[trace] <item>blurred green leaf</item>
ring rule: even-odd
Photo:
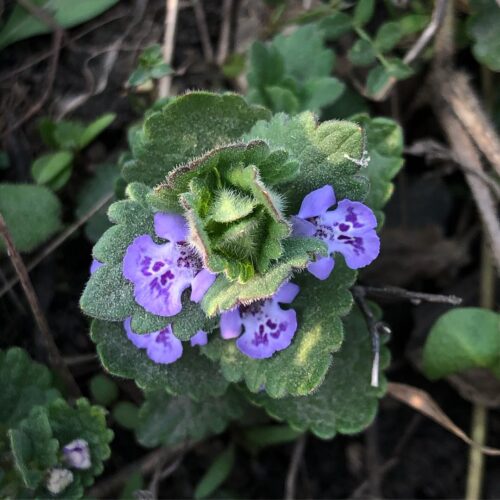
[[[214,461],[197,485],[195,489],[194,496],[195,499],[204,499],[210,496],[229,476],[234,465],[235,455],[234,445],[232,444],[216,457]]]
[[[135,405],[127,401],[122,401],[117,403],[113,409],[112,412],[113,417],[119,425],[126,429],[130,430],[134,430],[138,427],[140,419],[139,418],[139,408]]]
[[[387,52],[393,49],[399,42],[404,35],[404,33],[402,29],[399,21],[390,21],[383,24],[378,30],[375,36],[374,40],[374,44],[377,49],[382,52]]]
[[[31,169],[32,176],[37,184],[46,185],[54,190],[60,189],[63,186],[62,181],[67,182],[71,174],[73,158],[73,154],[69,151],[57,151],[59,152],[46,154],[36,159],[33,163]]]
[[[269,446],[288,443],[294,441],[304,433],[292,428],[288,425],[274,425],[263,425],[247,428],[242,431],[241,436],[244,441],[246,447],[254,453],[256,453],[260,450]]]
[[[376,54],[374,48],[372,44],[366,40],[362,39],[358,39],[351,47],[348,53],[348,57],[353,65],[362,66],[367,66],[373,63],[376,59]]]
[[[95,402],[104,406],[108,406],[115,401],[118,397],[118,388],[116,384],[112,379],[107,376],[103,374],[97,374],[91,378],[90,383],[90,390],[92,397]]]
[[[472,12],[467,23],[467,29],[469,34],[474,41],[472,51],[476,59],[493,71],[500,71],[500,6],[496,0],[470,0],[469,4]]]
[[[9,168],[10,166],[10,160],[8,155],[5,151],[1,151],[0,149],[0,170],[5,170]]]
[[[79,148],[82,149],[92,142],[94,139],[114,121],[116,117],[116,113],[108,113],[101,116],[85,127],[81,136],[79,140]]]
[[[73,0],[32,0],[35,5],[47,10],[54,18],[57,23],[63,28],[70,28],[95,17],[99,15],[117,3],[119,0],[88,0],[77,2]],[[25,39],[33,36],[50,32],[51,28],[31,14],[20,5],[16,3],[13,8],[9,17],[2,26],[0,33],[0,50],[17,41]]]
[[[337,12],[333,14],[322,19],[318,23],[318,28],[323,31],[325,39],[330,41],[334,41],[347,32],[352,29],[352,20],[350,16],[342,12]]]
[[[239,76],[244,72],[246,63],[246,58],[245,54],[237,53],[232,53],[229,57],[225,63],[222,68],[223,74],[228,78],[235,78]]]
[[[46,187],[26,184],[18,184],[0,183],[0,212],[3,216],[10,231],[16,246],[21,252],[30,252],[49,238],[61,228],[61,206],[57,197]],[[0,251],[4,250],[4,243],[0,240]]]
[[[497,371],[500,366],[500,314],[486,309],[469,307],[453,309],[442,315],[432,327],[424,347],[423,356],[423,368],[427,376],[432,379],[437,379],[472,368],[487,368],[500,375]]]
[[[353,22],[355,26],[360,27],[367,23],[371,19],[373,15],[375,4],[375,0],[356,0],[353,16]]]

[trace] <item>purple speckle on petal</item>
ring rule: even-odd
[[[81,439],[77,439],[63,446],[63,454],[66,465],[72,468],[83,470],[89,469],[91,466],[91,460],[89,448],[87,441]]]

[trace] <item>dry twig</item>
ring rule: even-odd
[[[396,286],[385,286],[381,287],[356,285],[354,288],[361,290],[365,294],[399,299],[408,300],[414,305],[418,305],[425,301],[425,302],[438,303],[443,303],[453,305],[460,305],[462,302],[462,298],[452,295],[448,295],[434,294],[410,291]]]
[[[308,435],[304,434],[299,437],[295,444],[293,451],[286,479],[285,490],[285,500],[291,500],[295,498],[297,474],[299,469],[300,463],[303,458],[304,453],[306,444],[307,436]]]
[[[214,53],[209,33],[204,9],[202,3],[198,0],[192,0],[192,4],[194,11],[203,51],[205,59],[208,63],[212,63],[214,59]]]
[[[223,65],[227,57],[229,52],[229,48],[231,28],[231,17],[233,4],[233,0],[224,0],[221,14],[222,18],[222,22],[219,39],[219,43],[217,53],[216,62],[219,66]]]
[[[167,64],[171,64],[172,62],[174,51],[175,37],[179,6],[179,0],[166,0],[165,26],[163,48],[163,56],[164,60]],[[172,79],[172,75],[165,75],[159,82],[158,94],[160,98],[166,98],[170,93]]]
[[[77,397],[81,395],[79,388],[70,372],[65,364],[50,332],[49,327],[29,277],[28,273],[20,255],[15,246],[11,235],[2,214],[0,214],[0,235],[5,242],[8,254],[21,283],[22,287],[31,309],[34,318],[41,333],[44,346],[48,354],[50,363],[53,368],[61,377],[72,396]]]

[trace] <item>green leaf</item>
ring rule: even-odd
[[[79,148],[82,149],[86,147],[89,144],[100,134],[114,121],[116,117],[116,113],[108,113],[101,116],[85,127],[81,136],[79,139]]]
[[[453,309],[442,315],[432,327],[424,347],[423,356],[423,365],[424,371],[429,378],[436,379],[473,368],[484,368],[495,371],[500,364],[500,314],[486,309],[469,307]]]
[[[374,40],[374,44],[377,49],[382,52],[388,52],[395,48],[396,46],[405,34],[401,25],[400,21],[390,21],[381,25],[376,34]]]
[[[75,215],[77,219],[84,217],[95,205],[107,195],[115,191],[115,187],[120,175],[118,167],[112,164],[105,164],[96,166],[95,174],[83,183],[77,195],[77,206],[75,211]],[[103,207],[89,219],[84,228],[85,235],[90,241],[95,243],[111,225],[106,215],[107,209]]]
[[[371,423],[376,413],[379,399],[385,393],[386,381],[382,376],[379,389],[370,385],[372,362],[371,342],[364,319],[356,307],[344,321],[345,339],[340,350],[334,353],[331,367],[323,383],[314,394],[304,397],[289,397],[282,399],[273,399],[263,393],[249,395],[253,402],[263,406],[272,417],[288,422],[294,429],[301,432],[310,431],[322,439],[331,439],[337,434],[354,434],[362,431]],[[382,345],[380,369],[387,368],[389,361],[389,354],[386,347]]]
[[[244,72],[246,63],[246,58],[245,54],[233,53],[228,58],[222,67],[222,71],[225,77],[231,79],[237,78],[239,76]]]
[[[59,151],[57,152],[44,155],[36,159],[33,163],[31,169],[32,176],[36,183],[42,185],[46,185],[53,189],[55,184],[58,188],[63,187],[57,181],[67,170],[71,174],[73,155],[70,151]],[[69,176],[66,176],[66,180],[68,180]]]
[[[245,429],[241,432],[241,436],[244,441],[245,447],[253,453],[259,452],[260,450],[269,446],[284,444],[294,441],[303,434],[303,433],[292,428],[288,425],[274,425],[261,425],[252,427]]]
[[[237,281],[230,281],[224,275],[219,275],[202,300],[202,307],[208,316],[212,317],[224,311],[230,310],[238,305],[246,305],[262,299],[271,297],[285,281],[289,279],[294,271],[303,269],[311,262],[315,255],[326,255],[326,246],[320,241],[314,238],[289,238],[283,241],[284,252],[283,257],[279,260],[265,273],[256,275],[243,284]]]
[[[363,200],[368,190],[368,181],[364,176],[361,166],[364,153],[363,144],[363,132],[359,125],[345,121],[327,121],[319,125],[312,113],[306,112],[294,117],[278,114],[269,122],[260,122],[253,127],[251,131],[243,136],[244,140],[264,139],[272,149],[281,148],[288,152],[290,160],[296,160],[300,166],[300,171],[304,174],[298,176],[291,182],[283,185],[282,191],[287,201],[286,212],[291,215],[297,213],[304,196],[328,183],[333,186],[338,200],[348,198],[352,200]]]
[[[385,87],[388,83],[391,76],[385,67],[379,64],[371,69],[367,76],[366,87],[367,94],[371,96],[375,96],[381,92]]]
[[[139,414],[139,408],[135,405],[127,401],[121,401],[116,404],[112,411],[113,417],[119,425],[126,429],[130,430],[134,430],[138,427],[140,419]]]
[[[268,359],[255,359],[248,357],[239,351],[234,340],[225,340],[213,336],[202,350],[209,357],[220,362],[223,375],[231,382],[245,381],[250,391],[258,392],[264,387],[267,394],[273,398],[281,398],[288,395],[301,396],[309,394],[321,384],[331,363],[331,354],[340,348],[343,338],[343,330],[340,318],[347,314],[352,304],[352,299],[349,289],[354,281],[356,273],[344,265],[341,258],[337,258],[333,273],[328,280],[321,281],[304,272],[293,280],[300,286],[300,292],[291,306],[297,313],[298,328],[291,345]]]
[[[376,59],[376,53],[374,47],[371,43],[364,39],[358,39],[351,47],[348,53],[348,57],[352,64],[358,66],[368,66],[372,64]]]
[[[33,185],[0,183],[0,212],[4,218],[17,248],[20,252],[30,252],[46,241],[61,228],[61,206],[57,197],[46,187]],[[5,250],[3,239],[0,243],[0,252]]]
[[[5,151],[1,151],[0,149],[0,170],[7,170],[10,166],[10,159],[8,155]]]
[[[387,70],[389,75],[399,80],[407,78],[414,74],[414,70],[400,59],[396,58],[391,58],[387,59],[389,64]]]
[[[374,0],[358,0],[355,6],[353,16],[353,24],[358,27],[360,27],[367,23],[372,17],[374,12],[375,2]]]
[[[401,127],[394,120],[383,117],[370,118],[367,114],[360,114],[349,118],[363,127],[366,139],[367,154],[370,159],[364,172],[370,181],[370,190],[364,203],[375,211],[379,224],[383,224],[384,216],[382,210],[392,195],[394,188],[392,181],[404,164],[403,153],[403,136]]]
[[[115,382],[110,378],[102,374],[97,374],[91,378],[90,383],[90,392],[92,397],[95,402],[104,406],[108,406],[112,404],[118,398],[119,392],[118,388]]]
[[[25,486],[31,489],[35,489],[39,487],[45,478],[47,470],[56,465],[58,460],[59,441],[54,438],[47,409],[41,405],[33,408],[28,417],[20,422],[16,429],[11,429],[8,433],[10,444],[15,466],[21,476]]]
[[[77,4],[72,0],[34,0],[35,5],[47,10],[54,18],[57,23],[63,28],[70,28],[95,17],[99,15],[117,3],[119,0],[86,0]],[[9,17],[2,26],[0,33],[0,50],[13,43],[33,36],[50,32],[51,28],[36,17],[32,15],[19,4],[15,4]]]
[[[352,29],[352,21],[351,17],[347,14],[339,11],[329,16],[325,17],[318,22],[318,26],[319,30],[322,30],[325,38],[330,41],[334,41],[338,39],[338,38]]]
[[[409,14],[405,15],[398,19],[399,28],[405,36],[410,35],[417,33],[421,31],[429,24],[430,20],[430,16],[427,14]]]
[[[330,74],[335,62],[335,54],[324,46],[323,33],[314,25],[307,25],[298,28],[292,33],[288,35],[278,35],[267,45],[257,42],[253,45],[250,56],[250,65],[248,75],[249,88],[248,95],[248,101],[265,105],[275,112],[285,112],[289,114],[295,114],[304,110],[319,111],[321,107],[335,101],[340,95],[344,87],[338,80],[331,78]]]
[[[261,107],[247,105],[243,98],[235,94],[227,94],[219,95],[207,92],[190,92],[171,101],[160,111],[152,113],[146,120],[142,128],[135,133],[132,143],[134,159],[124,166],[123,174],[127,182],[140,181],[150,186],[158,185],[172,169],[217,146],[233,142],[246,132],[259,120],[267,120],[270,116],[269,112]]]
[[[203,499],[207,498],[215,492],[220,485],[222,485],[229,476],[233,468],[235,459],[235,453],[234,444],[231,444],[221,453],[217,456],[209,468],[198,483],[193,494],[195,499]]]
[[[474,43],[472,49],[473,54],[478,61],[486,66],[493,71],[500,71],[500,31],[498,27],[500,24],[500,7],[495,0],[470,0],[470,6],[472,12],[467,22],[467,30]]]
[[[222,433],[230,423],[243,417],[249,406],[238,390],[231,389],[217,397],[207,397],[199,402],[195,401],[184,395],[175,397],[168,395],[163,389],[145,392],[146,399],[140,411],[140,422],[136,432],[138,441],[144,446],[153,447],[161,445],[166,446],[173,446],[188,440],[200,440],[212,435]]]
[[[78,151],[79,147],[80,139],[85,129],[85,125],[79,121],[62,120],[53,124],[53,140],[58,148]]]
[[[220,374],[216,365],[199,353],[198,347],[192,347],[187,343],[182,344],[184,351],[182,357],[173,364],[158,364],[153,362],[142,349],[138,349],[127,337],[122,323],[117,323],[94,320],[91,327],[91,338],[97,345],[97,352],[105,369],[113,375],[133,379],[141,389],[148,390],[163,389],[172,394],[187,395],[196,399],[201,399],[212,396],[218,396],[224,393],[228,384]]]

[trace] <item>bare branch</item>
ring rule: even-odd
[[[410,291],[396,286],[385,286],[381,287],[369,286],[362,286],[358,285],[353,288],[362,290],[366,294],[399,299],[408,300],[414,305],[418,305],[423,302],[442,303],[453,305],[460,305],[462,302],[462,298],[452,295],[448,295],[434,294]]]
[[[179,6],[179,0],[166,0],[165,26],[163,48],[163,56],[164,60],[167,64],[171,64],[173,58],[175,41],[175,37]],[[160,79],[158,93],[160,98],[166,98],[170,93],[172,79],[172,75],[167,75]]]

